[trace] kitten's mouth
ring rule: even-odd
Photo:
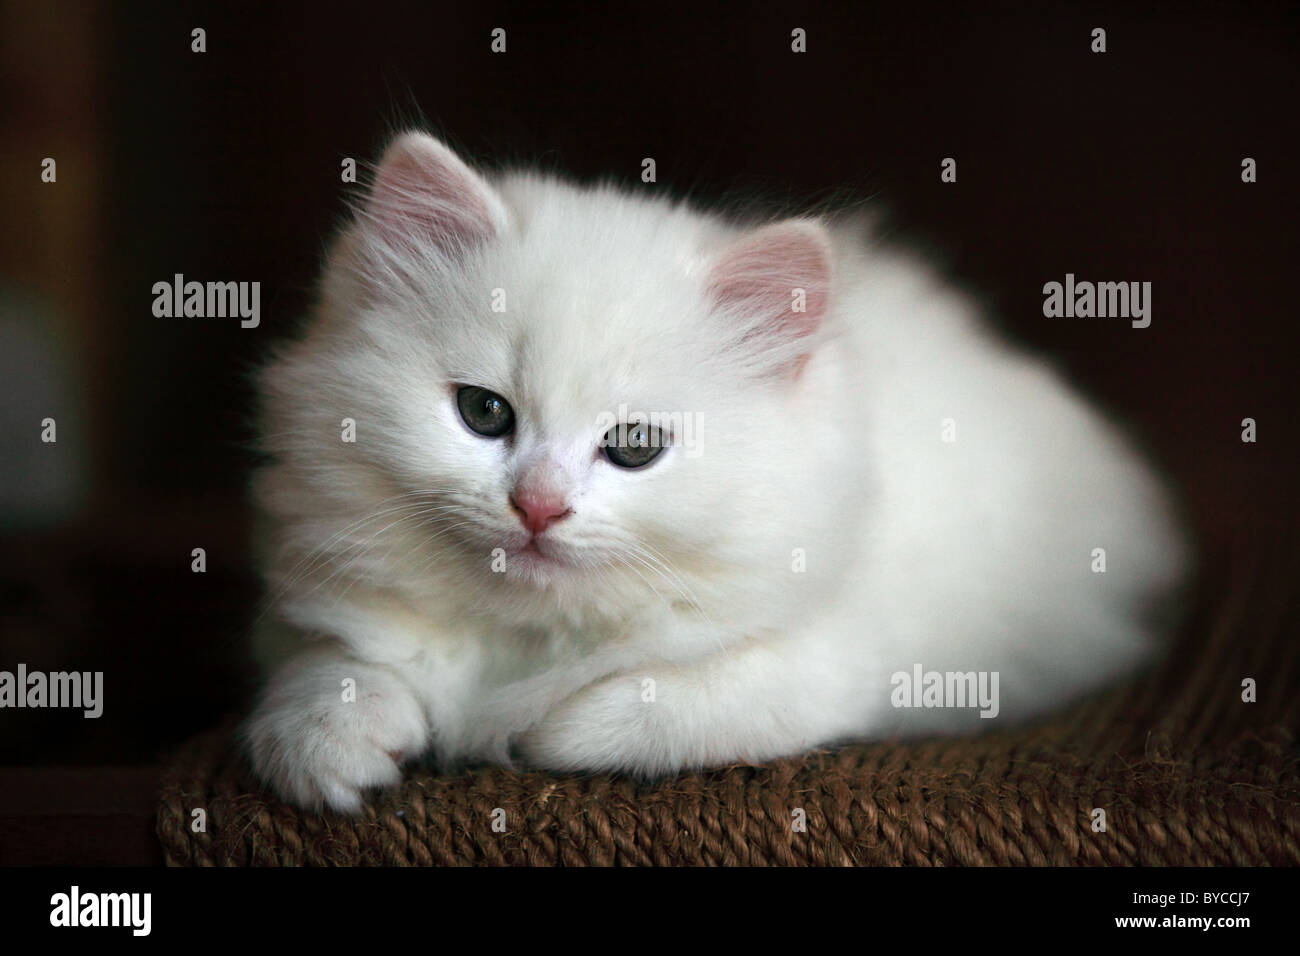
[[[569,565],[553,547],[543,543],[539,536],[534,536],[522,547],[516,549],[511,553],[510,558],[524,569],[530,571],[565,567]]]

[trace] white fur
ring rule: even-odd
[[[890,674],[913,669],[1000,672],[1001,721],[1033,715],[1140,665],[1154,644],[1138,612],[1183,575],[1184,551],[1156,480],[1111,428],[1040,361],[1020,354],[982,328],[972,303],[941,283],[920,263],[875,245],[861,221],[814,225],[831,249],[830,307],[799,375],[762,374],[763,362],[787,359],[790,343],[742,336],[705,290],[718,255],[754,228],[646,195],[575,186],[527,172],[482,180],[457,165],[491,217],[491,236],[481,243],[384,240],[365,210],[338,242],[307,332],[265,370],[265,446],[273,458],[256,487],[273,534],[266,565],[271,603],[258,642],[272,676],[246,732],[256,769],[287,799],[355,811],[366,787],[396,782],[400,763],[426,753],[439,762],[514,761],[560,770],[624,770],[646,775],[786,755],[836,741],[904,733],[973,731],[989,724],[970,709],[903,710],[890,705]],[[574,513],[547,533],[572,566],[492,570],[493,549],[518,547],[524,534],[506,499],[517,476],[542,460],[565,488]],[[699,455],[673,446],[645,470],[623,471],[594,455],[598,414],[628,408],[696,415]],[[480,385],[506,396],[519,418],[514,440],[483,439],[459,421],[452,385]],[[408,135],[405,144],[435,162],[459,163],[433,140]],[[341,419],[356,420],[356,443],[340,441]],[[1095,547],[1107,549],[1107,573],[1090,569]],[[506,291],[507,312],[491,311],[492,289]],[[958,441],[941,442],[942,420],[952,418]],[[357,701],[343,702],[344,679],[356,680]],[[792,571],[794,549],[804,549],[807,571]]]

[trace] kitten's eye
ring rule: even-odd
[[[607,458],[617,466],[630,469],[646,465],[662,452],[664,444],[662,432],[658,428],[640,423],[630,423],[612,428],[604,437],[603,443]]]
[[[509,404],[498,394],[477,386],[464,386],[457,391],[457,405],[463,420],[471,430],[487,437],[499,437],[511,431],[514,425],[514,413]]]

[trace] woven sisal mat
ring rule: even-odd
[[[182,749],[166,774],[156,826],[167,862],[174,865],[715,864],[750,865],[1300,864],[1300,669],[1293,539],[1264,548],[1257,540],[1224,550],[1222,559],[1203,572],[1198,611],[1160,670],[1035,727],[967,739],[861,745],[766,764],[695,773],[648,787],[621,778],[564,776],[479,769],[448,777],[412,770],[398,792],[376,796],[358,819],[302,813],[262,793],[232,749],[229,725],[198,738]],[[1241,681],[1249,676],[1258,682],[1258,702],[1243,703]],[[1097,809],[1105,812],[1105,832],[1094,829]]]

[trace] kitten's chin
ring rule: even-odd
[[[506,575],[510,578],[535,586],[544,587],[560,576],[572,573],[577,566],[565,557],[563,552],[553,546],[540,543],[537,539],[532,539],[525,546],[508,551],[504,562]]]

